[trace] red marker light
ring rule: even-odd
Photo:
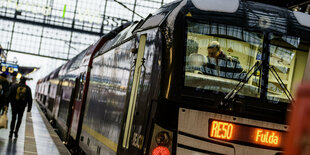
[[[170,155],[170,152],[168,148],[163,146],[158,146],[152,151],[152,155]]]

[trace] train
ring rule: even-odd
[[[73,154],[84,154],[107,155],[111,154],[130,155],[140,154],[157,155],[168,155],[173,154],[184,155],[203,154],[254,155],[272,155],[284,153],[285,138],[289,128],[287,117],[295,103],[294,94],[296,85],[302,81],[305,73],[309,72],[310,26],[310,15],[280,7],[252,1],[227,0],[179,0],[164,5],[154,13],[139,21],[127,23],[102,36],[99,40],[36,83],[35,99],[41,107],[61,138]],[[218,54],[211,56],[212,49],[217,49]]]

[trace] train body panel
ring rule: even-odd
[[[127,112],[126,108],[128,104],[132,86],[134,69],[134,60],[137,57],[131,52],[135,46],[135,37],[120,46],[113,49],[95,58],[91,74],[91,80],[89,88],[89,92],[84,117],[82,134],[83,140],[82,144],[84,148],[89,148],[92,152],[96,152],[100,148],[100,154],[104,154],[108,152],[116,152],[117,148],[121,148],[119,141],[123,141],[122,133],[121,128],[124,124]],[[158,54],[160,46],[154,46],[162,43],[157,40],[158,29],[153,29],[140,34],[146,34],[147,37],[145,45],[144,60],[143,65],[141,65],[141,71],[137,101],[135,108],[135,117],[132,124],[134,130],[132,133],[138,134],[145,138],[146,128],[148,122],[145,116],[149,110],[151,98],[149,96],[150,90],[155,91],[151,87],[158,85],[159,65]],[[143,142],[141,141],[137,147],[129,147],[133,150],[128,150],[132,153],[139,153],[142,149]],[[153,64],[156,63],[157,69],[153,69]],[[151,81],[156,84],[152,85],[151,86]],[[153,74],[153,79],[150,78]],[[155,60],[154,56],[157,56]]]
[[[70,133],[71,137],[75,140],[78,138],[79,140],[78,133],[81,127],[80,122],[83,104],[84,88],[86,84],[86,80],[87,72],[92,62],[90,61],[92,56],[97,51],[92,50],[92,48],[89,48],[85,55],[82,59],[81,63],[78,69],[79,71],[79,75],[76,80],[75,94],[73,106],[72,117],[71,125],[70,129]]]
[[[134,40],[131,40],[121,46],[114,49],[103,54],[104,55],[97,56],[94,60],[92,71],[90,76],[90,80],[89,91],[87,97],[85,112],[82,131],[82,136],[86,139],[81,143],[88,143],[86,140],[87,138],[86,133],[90,135],[95,138],[101,138],[95,135],[103,135],[108,142],[104,142],[102,139],[98,141],[100,141],[113,151],[115,152],[117,148],[117,144],[119,139],[119,136],[124,115],[125,104],[126,98],[126,93],[128,90],[128,86],[130,70],[133,63],[134,58],[131,52],[131,47],[134,47]],[[94,151],[93,149],[93,153],[97,151],[96,146]],[[91,144],[90,149],[95,147],[91,147],[94,144]],[[104,152],[104,147],[102,147],[102,152]]]

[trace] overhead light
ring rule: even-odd
[[[300,11],[302,9],[298,6],[297,6],[293,8],[293,11]]]
[[[17,74],[16,78],[19,79],[23,76],[22,75],[21,73],[17,73]]]

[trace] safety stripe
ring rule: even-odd
[[[26,125],[25,130],[24,147],[24,154],[34,154],[36,155],[37,153],[36,142],[34,134],[33,124],[32,117],[32,113],[26,113]],[[13,153],[12,151],[11,153]]]
[[[103,144],[111,149],[115,152],[117,152],[117,148],[118,144],[117,144],[109,139],[109,138],[106,137],[96,131],[92,129],[86,125],[83,124],[82,129],[83,127],[83,130],[89,134],[94,138]]]

